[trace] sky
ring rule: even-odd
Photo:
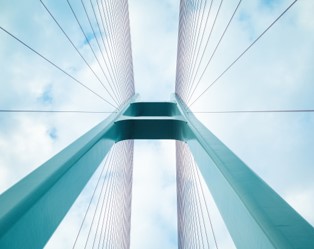
[[[299,0],[287,13],[245,56],[190,108],[195,111],[298,109],[314,109],[314,80],[314,20],[312,16],[314,5],[312,0]],[[314,113],[220,114],[197,113],[197,117],[310,223],[314,226],[314,153]],[[177,248],[176,228],[175,155],[175,141],[135,141],[134,180],[132,211],[131,248]],[[0,109],[98,110],[111,112],[111,107],[98,100],[40,58],[22,46],[0,30]],[[0,193],[4,191],[105,118],[107,114],[17,114],[0,113]],[[174,91],[175,81],[179,7],[179,0],[129,0],[129,6],[135,81],[135,87],[141,101],[161,101],[170,100],[170,96]],[[16,35],[98,91],[103,91],[84,64],[38,1],[2,1],[0,3],[0,25]],[[232,61],[292,2],[285,0],[269,1],[265,0],[243,1],[210,67],[195,94],[197,97]],[[93,178],[45,248],[70,248],[76,233],[74,227],[78,227],[95,179]],[[45,1],[86,56],[91,55],[64,1]],[[224,1],[204,62],[208,58],[223,29],[238,1]],[[208,196],[220,248],[234,248],[232,241],[210,196]],[[79,0],[74,7],[81,12]],[[218,1],[214,1],[214,8],[218,7]]]

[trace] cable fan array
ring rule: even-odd
[[[187,144],[177,141],[176,144],[176,163],[177,185],[177,202],[178,236],[178,249],[191,248],[198,248],[202,249],[209,248],[218,248],[218,247],[211,219],[207,202],[205,196],[205,192],[201,180],[201,176],[190,151]]]
[[[288,11],[298,0],[292,1],[281,13],[276,19],[272,22],[237,56],[231,60],[231,63],[226,65],[225,69],[220,72],[210,82],[206,82],[205,87],[201,92],[197,93],[201,82],[204,82],[206,73],[212,64],[215,55],[219,48],[235,17],[239,10],[242,0],[237,1],[230,16],[223,17],[227,21],[224,27],[220,28],[217,24],[217,20],[222,18],[222,11],[223,0],[216,1],[212,0],[180,0],[179,28],[178,39],[177,64],[175,93],[190,107],[197,101],[215,84],[261,39]],[[213,35],[219,32],[218,38],[213,39]]]
[[[115,144],[107,156],[103,165],[88,206],[74,243],[72,248],[130,248],[131,205],[132,197],[133,152],[134,146],[133,139]]]
[[[128,5],[128,1],[101,1],[97,0],[94,2],[90,0],[89,3],[81,0],[85,15],[88,21],[89,30],[84,30],[83,26],[71,3],[67,0],[67,3],[77,24],[80,28],[81,32],[93,55],[101,71],[101,75],[97,75],[90,65],[79,50],[73,43],[46,5],[41,1],[41,2],[51,17],[81,57],[100,83],[108,93],[115,106],[120,108],[124,103],[135,94],[134,86],[133,65],[131,43],[129,18]],[[96,42],[94,47],[92,46],[89,35],[91,33]],[[91,11],[89,13],[87,7],[90,7]],[[105,83],[100,79],[105,78]]]
[[[217,10],[213,10],[213,0],[209,1],[182,0],[180,3],[179,24],[178,44],[177,61],[176,86],[175,89],[176,94],[186,103],[188,103],[197,86],[195,83],[197,77],[202,63],[216,23],[221,7],[223,0],[220,0]]]
[[[116,1],[103,1],[99,0],[93,1],[87,1],[81,0],[80,3],[83,10],[83,15],[79,15],[77,9],[78,5],[74,9],[74,3],[67,0],[64,7],[69,9],[74,24],[80,31],[80,35],[84,42],[84,46],[75,41],[63,26],[62,20],[58,20],[55,13],[53,13],[45,2],[40,0],[40,2],[53,22],[55,23],[73,49],[80,57],[86,66],[104,90],[105,94],[95,90],[88,84],[83,82],[67,69],[64,68],[33,47],[28,44],[5,28],[0,26],[1,30],[47,62],[53,67],[57,69],[66,75],[83,88],[112,107],[118,109],[130,99],[135,94],[134,84],[133,65],[130,30],[128,4],[128,0]],[[84,17],[88,20],[88,25],[82,21]],[[19,110],[8,110],[10,111],[19,112]],[[80,4],[75,1],[75,5]],[[36,110],[31,111],[36,113]]]

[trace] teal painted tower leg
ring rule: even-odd
[[[314,228],[292,208],[259,177],[217,138],[203,125],[201,124],[191,112],[187,112],[187,107],[177,98],[181,111],[187,120],[188,124],[186,139],[191,151],[207,185],[211,192],[214,199],[237,248],[251,249],[253,248],[268,249],[272,248],[289,249],[295,248],[310,249],[314,248]]]
[[[94,172],[114,143],[113,139],[102,138],[110,132],[111,123],[107,124],[106,123],[96,127],[97,129],[92,131],[81,138],[44,164],[2,195],[0,199],[1,206],[0,207],[1,222],[0,231],[0,248],[4,249],[39,248],[43,248],[46,243],[61,221]]]
[[[43,248],[84,187],[115,142],[117,136],[114,121],[120,116],[124,109],[119,112],[113,114],[101,123],[31,173],[0,196],[0,249],[32,249]]]

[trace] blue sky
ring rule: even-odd
[[[225,76],[192,107],[193,111],[266,109],[313,109],[314,55],[313,51],[314,37],[313,0],[304,0],[297,3]],[[313,225],[314,178],[314,113],[298,114],[196,114],[199,118],[228,146]],[[135,151],[134,176],[135,181],[133,198],[134,212],[131,236],[131,248],[176,248],[175,179],[175,142],[136,142]],[[41,59],[0,31],[0,109],[38,109],[113,110],[109,106],[98,100]],[[57,114],[0,114],[0,193],[6,189],[103,119],[107,115]],[[173,0],[154,1],[142,0],[129,0],[136,92],[140,93],[141,99],[155,101],[168,100],[174,91],[177,45],[179,1]],[[63,36],[39,2],[32,0],[25,2],[15,0],[0,2],[0,24],[65,68],[106,96],[104,91]],[[248,44],[273,21],[290,2],[286,0],[276,1],[243,1],[243,2],[208,71],[196,92],[196,97]],[[46,248],[69,248],[76,233],[69,228],[78,225],[92,186],[93,179]],[[45,1],[70,35],[80,47],[83,54],[92,59],[86,43],[74,21],[65,1]],[[230,16],[238,1],[225,1],[222,6],[221,14],[206,58],[218,39],[227,20],[224,16]],[[216,208],[208,195],[216,224],[220,248],[232,248],[232,244]],[[82,20],[84,27],[88,27],[88,20]],[[82,11],[78,3],[74,6],[77,11]],[[217,9],[218,0],[213,4]]]

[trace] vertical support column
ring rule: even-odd
[[[203,125],[199,122],[191,112],[187,112],[188,108],[177,98],[180,109],[188,122],[188,125],[185,137],[207,185],[211,192],[228,229],[234,241],[237,248],[279,248],[283,249],[296,248],[309,249],[314,248],[314,228],[292,208],[259,177],[217,138]]]

